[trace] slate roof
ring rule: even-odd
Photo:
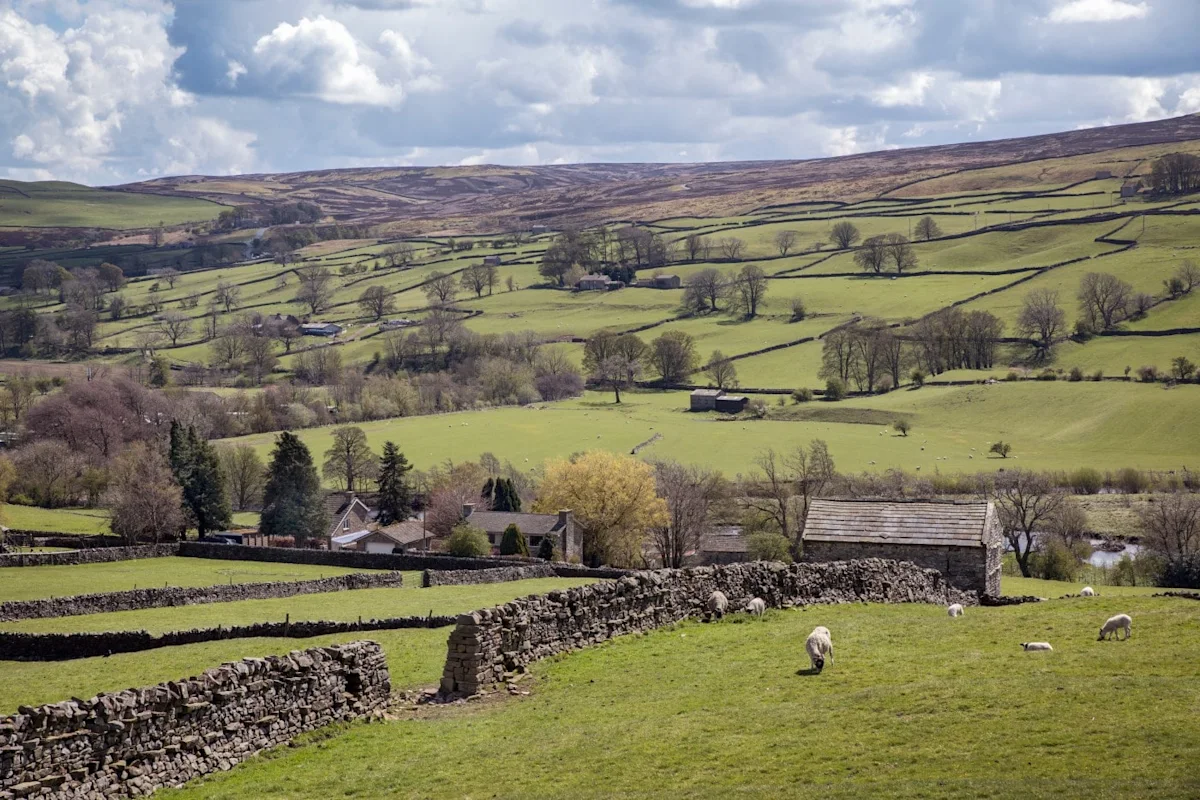
[[[870,501],[817,499],[811,503],[802,539],[811,541],[973,547],[983,547],[990,506],[985,502]]]
[[[561,532],[562,528],[558,515],[485,511],[474,511],[467,518],[468,523],[489,533],[502,533],[509,524],[515,524],[526,536]]]
[[[409,545],[420,541],[427,536],[431,539],[434,538],[424,530],[421,520],[406,520],[378,529],[398,543],[404,545]]]

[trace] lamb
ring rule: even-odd
[[[964,612],[963,606],[958,603],[950,605],[947,610],[948,614],[951,618],[962,616]]]
[[[1084,586],[1080,593],[1081,596],[1088,597],[1094,596],[1095,593],[1092,587],[1088,586]]]
[[[1121,640],[1118,632],[1123,629],[1125,633],[1124,639],[1128,639],[1131,633],[1131,625],[1132,621],[1130,616],[1126,614],[1119,614],[1108,619],[1101,628],[1098,641],[1104,640],[1107,638],[1114,638]]]
[[[1026,652],[1035,651],[1052,651],[1053,649],[1049,643],[1043,642],[1025,642],[1020,644]]]
[[[707,608],[711,616],[721,619],[728,607],[728,599],[719,589],[711,594],[707,603]]]
[[[744,610],[751,615],[760,617],[764,614],[766,607],[765,601],[762,598],[756,597],[748,602]]]
[[[818,673],[822,671],[827,655],[831,665],[833,661],[833,649],[830,631],[825,626],[817,626],[807,638],[805,645],[806,650],[811,659],[812,669]]]

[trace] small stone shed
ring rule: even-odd
[[[690,393],[690,411],[711,411],[716,410],[716,405],[717,399],[725,394],[724,390],[718,389],[696,389]]]
[[[803,536],[803,561],[824,562],[876,557],[910,562],[940,571],[952,585],[963,590],[998,596],[1003,548],[1000,526],[992,502],[840,500],[818,499],[811,504]]]

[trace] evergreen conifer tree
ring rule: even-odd
[[[169,459],[173,474],[182,489],[182,503],[189,522],[195,526],[201,538],[209,532],[228,529],[232,522],[232,512],[218,455],[215,447],[198,435],[193,425],[185,427],[173,420],[170,432]]]
[[[499,549],[500,555],[508,555],[529,556],[529,551],[527,541],[523,533],[516,524],[509,524],[505,529],[503,533]]]
[[[378,502],[380,524],[387,525],[407,519],[412,513],[412,491],[406,475],[412,468],[403,453],[399,451],[395,443],[388,441],[384,445],[377,482],[379,495]]]
[[[298,544],[304,544],[313,539],[323,537],[328,529],[329,521],[317,471],[308,448],[293,433],[284,431],[277,440],[268,469],[268,478],[264,493],[260,532],[266,535],[294,536]]]

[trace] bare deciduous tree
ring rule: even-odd
[[[384,286],[377,285],[366,288],[358,299],[358,304],[364,313],[376,320],[381,319],[394,309],[395,303],[392,295]]]
[[[312,315],[320,314],[326,309],[333,296],[332,273],[325,267],[316,266],[296,271],[300,282],[300,287],[297,297],[297,301],[308,307]]]
[[[729,283],[724,273],[714,268],[707,268],[697,272],[688,278],[684,302],[688,307],[698,311],[710,310],[715,312],[719,310],[718,304],[727,296],[729,288]]]
[[[429,276],[428,283],[422,288],[432,306],[444,306],[453,303],[457,294],[456,283],[453,276],[436,271]]]
[[[678,568],[683,566],[685,556],[699,549],[704,534],[711,529],[711,518],[714,505],[718,503],[725,493],[725,484],[719,473],[696,466],[684,466],[674,462],[660,462],[655,464],[657,494],[665,501],[667,508],[667,524],[655,527],[652,531],[653,542],[664,567]]]
[[[926,241],[940,237],[942,232],[936,221],[930,216],[925,216],[918,221],[914,231],[918,239]]]
[[[1050,289],[1041,289],[1030,292],[1026,295],[1017,319],[1017,329],[1020,334],[1033,340],[1038,348],[1042,358],[1048,357],[1057,339],[1062,333],[1066,324],[1065,313],[1058,303],[1058,292]]]
[[[737,371],[735,363],[728,360],[720,350],[714,350],[704,370],[707,377],[718,389],[735,389],[738,385]]]
[[[261,503],[263,490],[266,482],[266,472],[264,463],[252,446],[246,445],[219,447],[218,452],[227,489],[227,493],[236,511],[243,511],[256,507]]]
[[[1043,475],[1020,469],[1014,469],[998,474],[991,489],[991,493],[1004,534],[1023,576],[1030,577],[1029,560],[1036,544],[1035,533],[1038,529],[1043,528],[1057,515],[1064,502],[1065,495]]]
[[[777,233],[774,238],[775,245],[781,257],[786,257],[791,250],[795,247],[798,237],[797,231],[792,230],[782,230]]]
[[[744,251],[745,245],[743,241],[736,237],[727,237],[720,240],[719,247],[723,258],[730,261],[736,261],[740,259]]]
[[[752,318],[757,315],[759,307],[767,293],[768,281],[765,272],[755,264],[748,264],[741,269],[733,285],[735,303],[738,309],[744,316]]]
[[[1091,330],[1096,331],[1108,330],[1128,316],[1133,294],[1132,286],[1113,275],[1106,273],[1088,273],[1082,279],[1077,297],[1080,303],[1083,318]]]
[[[177,311],[169,311],[162,314],[157,323],[158,328],[170,341],[173,347],[178,345],[179,339],[187,335],[191,331],[192,320],[188,315]]]
[[[830,234],[830,239],[833,244],[840,249],[847,249],[860,239],[860,232],[854,224],[848,221],[843,221],[837,223],[832,226]]]
[[[917,257],[907,238],[898,233],[890,233],[884,235],[885,252],[887,260],[891,263],[897,274],[901,274],[906,270],[916,268],[918,261]]]
[[[889,255],[889,243],[886,235],[881,234],[867,238],[860,249],[854,255],[854,261],[863,271],[875,274],[882,274],[888,261]]]
[[[215,293],[215,299],[216,303],[224,307],[225,312],[229,313],[238,306],[240,297],[240,288],[232,283],[223,280],[219,281]]]

